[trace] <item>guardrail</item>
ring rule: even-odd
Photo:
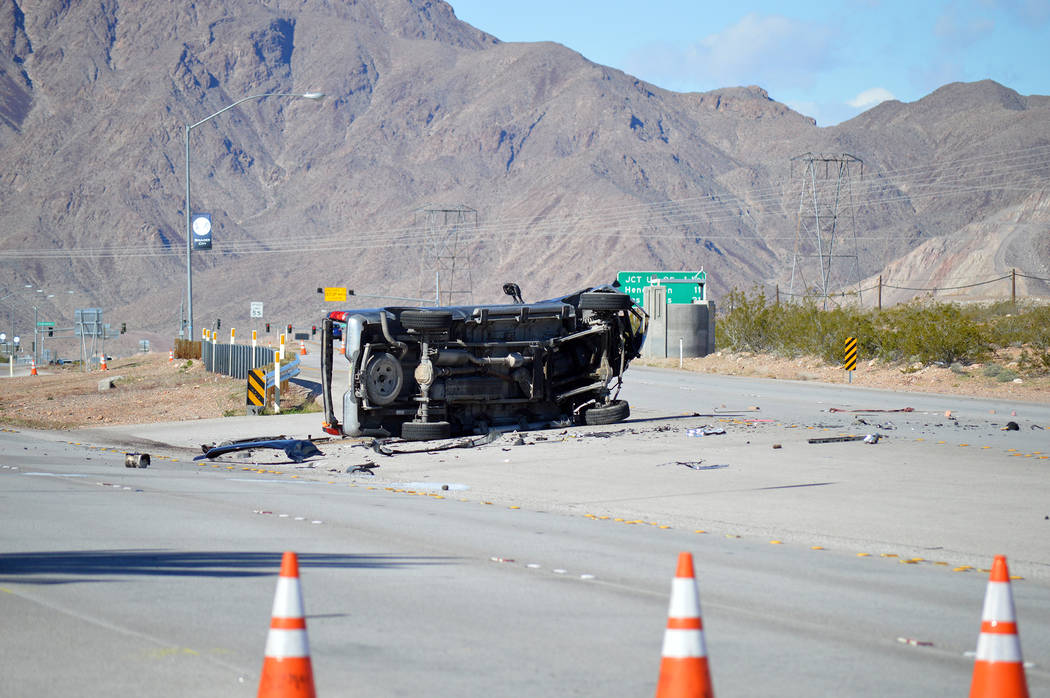
[[[297,355],[291,362],[282,363],[280,377],[282,383],[299,375],[301,368],[301,361]],[[265,387],[268,389],[275,386],[276,368],[265,374]]]
[[[201,342],[201,358],[207,371],[221,373],[236,378],[246,379],[250,370],[275,362],[275,350],[265,347],[253,347],[246,345],[236,345],[206,342]],[[282,380],[286,379],[284,368],[282,366]],[[295,361],[297,367],[299,362],[297,357]]]

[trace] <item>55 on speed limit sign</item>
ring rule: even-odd
[[[250,318],[263,318],[263,302],[250,302]]]

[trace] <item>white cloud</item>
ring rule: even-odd
[[[891,92],[884,88],[880,87],[875,87],[863,91],[851,100],[847,101],[849,106],[859,109],[866,109],[877,105],[884,101],[897,99]]]
[[[686,47],[655,44],[633,52],[626,60],[626,70],[657,84],[672,85],[684,83],[706,85],[705,89],[729,86],[758,84],[772,91],[796,87],[809,87],[814,84],[816,75],[832,63],[835,43],[832,30],[827,26],[813,24],[781,16],[750,13],[735,24],[716,34],[711,34]]]

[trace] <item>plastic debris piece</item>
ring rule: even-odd
[[[1019,431],[1019,425],[1013,421],[1009,421],[1005,426],[1000,429],[1006,431]]]
[[[206,449],[203,455],[197,456],[193,460],[212,459],[227,453],[258,448],[270,448],[284,451],[291,460],[297,463],[301,463],[309,457],[325,455],[309,440],[289,439],[278,438],[280,439],[270,439],[239,441],[212,447],[201,446]]]
[[[933,646],[933,642],[914,639],[915,638],[898,637],[897,640],[899,643],[908,645],[913,646],[921,646],[926,647]]]
[[[875,433],[873,434],[869,434],[864,437],[863,442],[869,444],[877,444],[882,435]]]

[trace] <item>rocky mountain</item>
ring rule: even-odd
[[[826,196],[841,179],[827,161],[810,168],[802,153],[855,156],[838,210],[831,286],[870,286],[875,277],[901,287],[964,285],[1015,268],[1049,277],[1047,191],[1050,175],[1050,96],[1023,96],[991,81],[947,85],[915,103],[888,102],[834,128],[821,128],[756,87],[732,87],[705,93],[674,93],[589,61],[558,43],[505,43],[456,19],[453,6],[440,0],[214,0],[183,3],[45,0],[0,0],[0,261],[4,266],[0,322],[25,323],[30,302],[47,317],[72,320],[72,307],[104,307],[108,320],[170,336],[178,330],[186,291],[185,129],[246,96],[324,91],[322,103],[287,96],[254,99],[210,119],[189,132],[191,207],[213,215],[214,250],[192,254],[195,324],[249,327],[248,302],[262,301],[273,324],[311,324],[325,311],[318,286],[350,286],[363,296],[433,297],[435,266],[443,266],[443,300],[497,300],[502,281],[518,281],[529,299],[611,280],[618,269],[706,269],[714,298],[734,286],[801,291],[820,280],[808,219],[806,177]],[[1026,278],[1021,292],[1048,295],[1047,285]],[[22,292],[27,284],[46,289],[44,296]]]

